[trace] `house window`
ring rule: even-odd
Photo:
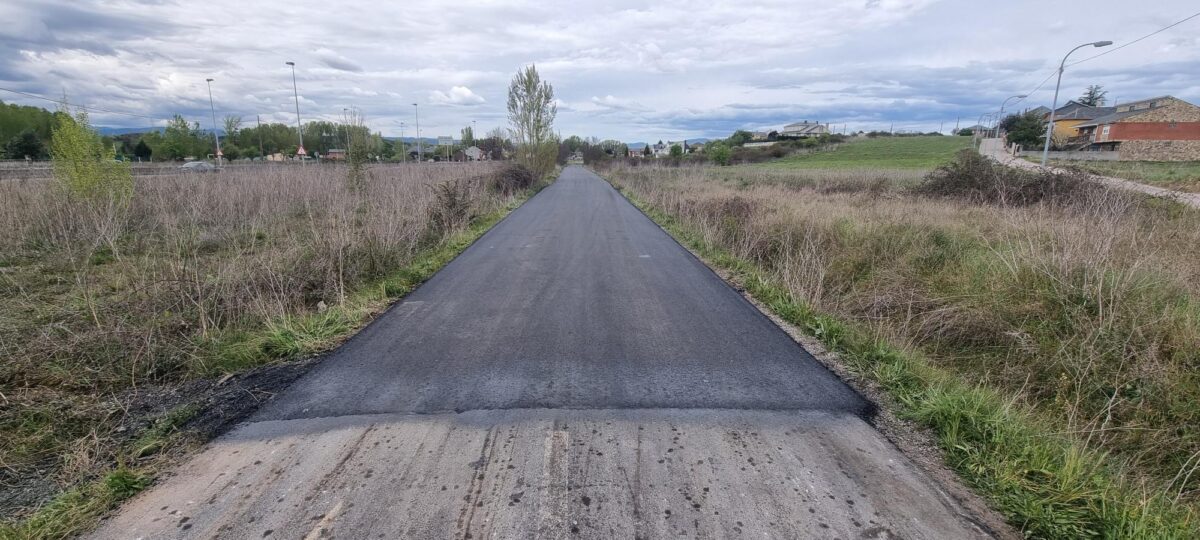
[[[1102,138],[1104,139],[1108,139],[1110,132],[1110,125],[1106,125],[1103,127],[1102,134]]]

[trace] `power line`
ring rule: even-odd
[[[160,121],[165,120],[164,118],[136,114],[110,110],[96,107],[91,107],[80,105],[73,105],[64,100],[58,100],[7,88],[0,87],[0,90],[9,92],[32,98],[54,103],[68,107],[72,107],[89,111],[110,114],[120,115]]]
[[[1069,67],[1106,55],[1144,40],[1183,23],[1200,16],[1200,12],[1197,12],[1176,22],[1124,44],[1106,51],[1068,64],[1064,67]],[[1032,90],[1026,93],[1027,96],[1031,96],[1046,84],[1057,72],[1056,68],[1040,83]],[[1015,105],[1025,100],[1028,98],[1022,98],[1013,103]]]
[[[1073,66],[1111,53],[1139,42],[1143,40],[1195,18],[1200,16],[1200,11],[1167,26],[1159,29],[1151,33],[1129,42],[1122,45],[1098,54],[1067,64],[1067,66]]]

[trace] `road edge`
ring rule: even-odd
[[[631,194],[619,188],[596,170],[586,169],[604,180],[615,191],[678,244],[734,290],[817,361],[874,406],[870,414],[858,414],[923,473],[930,483],[948,499],[968,513],[958,512],[959,517],[975,525],[995,538],[1005,540],[1017,540],[1025,537],[983,496],[964,484],[960,475],[946,464],[931,429],[901,418],[896,413],[896,402],[880,385],[865,377],[856,374],[844,363],[839,354],[827,348],[819,339],[784,319],[767,304],[750,293],[735,273],[693,249],[647,210],[648,206]]]

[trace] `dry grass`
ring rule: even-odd
[[[139,388],[234,372],[267,362],[318,351],[361,322],[347,306],[364,293],[383,300],[402,294],[413,281],[395,276],[419,254],[442,244],[479,216],[497,213],[520,194],[502,194],[490,188],[495,168],[485,164],[389,166],[370,168],[364,183],[349,185],[345,169],[334,166],[267,166],[229,170],[217,175],[138,176],[131,200],[80,200],[60,191],[50,179],[0,181],[0,370],[0,482],[9,488],[33,476],[53,478],[61,486],[71,485],[112,465],[115,454],[113,431],[121,422],[125,407]]]
[[[1128,193],[1094,188],[1024,206],[977,203],[916,195],[914,190],[879,184],[873,173],[857,179],[812,172],[791,181],[781,176],[708,168],[619,168],[607,173],[613,182],[740,260],[750,261],[784,286],[789,295],[819,310],[869,328],[880,340],[928,358],[967,383],[996,390],[1008,400],[1029,405],[1061,434],[1088,448],[1111,454],[1134,483],[1143,483],[1149,493],[1193,505],[1200,501],[1200,388],[1200,225],[1200,213]]]

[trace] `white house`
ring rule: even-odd
[[[782,129],[779,134],[785,137],[810,137],[829,134],[829,130],[827,126],[818,122],[811,122],[806,121],[789,124]]]

